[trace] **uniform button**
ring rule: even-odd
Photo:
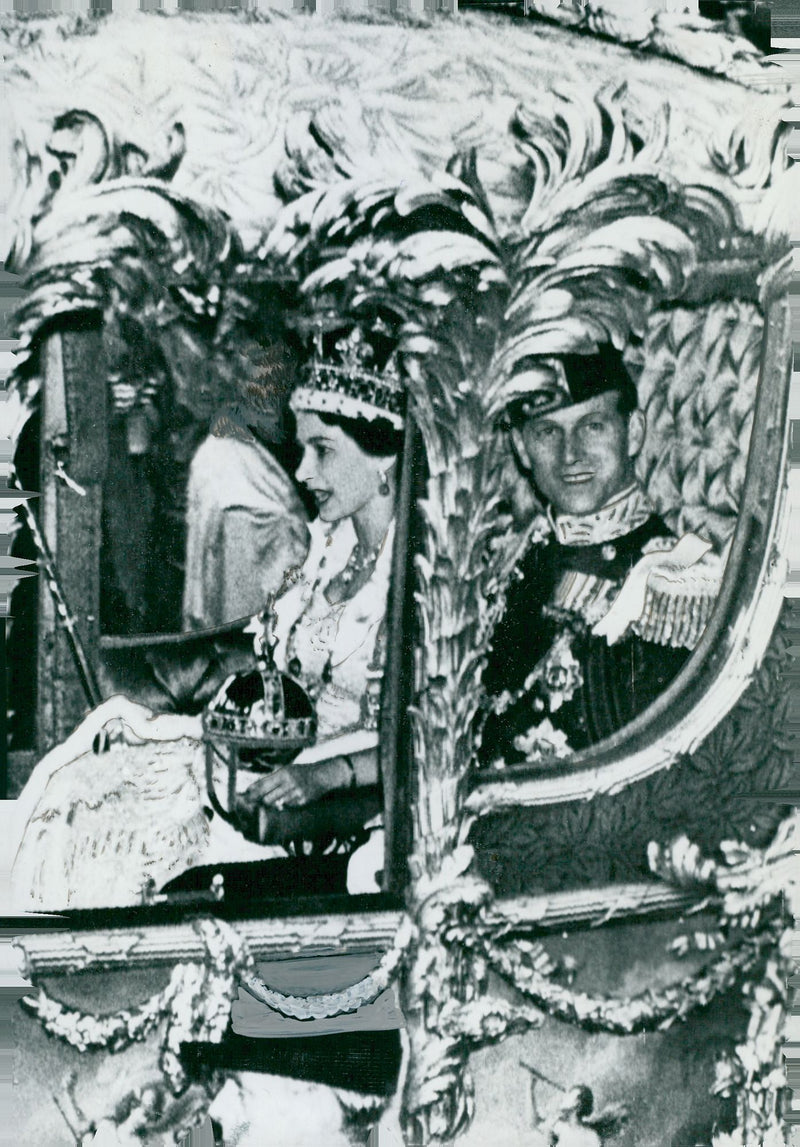
[[[606,561],[613,561],[617,555],[617,551],[615,545],[607,544],[602,547],[601,554]]]

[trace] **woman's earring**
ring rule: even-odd
[[[386,472],[380,471],[380,484],[378,488],[379,495],[388,496],[390,493],[390,488]]]

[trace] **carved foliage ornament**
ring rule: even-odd
[[[427,898],[417,911],[418,931],[415,936],[408,918],[401,924],[394,944],[373,973],[351,988],[326,996],[292,997],[268,988],[254,972],[252,956],[234,929],[218,920],[196,921],[207,954],[203,962],[176,964],[166,988],[138,1006],[99,1016],[61,1005],[42,988],[23,1003],[51,1035],[79,1050],[121,1051],[162,1027],[160,1065],[172,1095],[180,1098],[188,1084],[179,1058],[180,1044],[196,1040],[219,1042],[225,1031],[239,982],[259,1000],[284,1015],[305,1020],[350,1012],[375,998],[405,971],[407,993],[437,1004],[433,1027],[425,1027],[426,1047],[410,1058],[405,1098],[410,1142],[430,1128],[429,1109],[440,1119],[443,1101],[453,1126],[467,1127],[473,1109],[469,1088],[449,1097],[446,1084],[451,1071],[461,1075],[468,1051],[541,1024],[545,1014],[590,1030],[626,1035],[668,1029],[734,986],[761,985],[746,994],[750,1022],[746,1040],[718,1062],[716,1093],[737,1095],[739,1125],[750,1134],[770,1135],[778,1126],[774,1097],[781,1085],[776,1023],[788,1004],[786,984],[790,963],[788,917],[778,904],[789,881],[800,823],[797,815],[785,823],[772,845],[762,853],[729,843],[723,864],[703,858],[698,848],[683,837],[670,849],[651,849],[652,871],[676,885],[704,891],[720,909],[717,935],[694,933],[676,941],[675,946],[720,949],[697,973],[665,988],[625,999],[592,996],[570,989],[568,967],[550,959],[541,944],[519,936],[520,925],[497,924],[486,885],[458,874],[458,862],[444,865],[439,889],[426,885]],[[513,984],[526,1002],[513,1005],[487,998],[482,990],[489,968]],[[454,996],[451,960],[467,961],[473,990]],[[444,1136],[447,1128],[436,1121],[433,1134]],[[459,864],[470,862],[462,850]]]
[[[424,438],[430,477],[421,510],[425,539],[417,560],[419,637],[415,666],[416,696],[410,715],[416,771],[407,923],[364,994],[350,992],[350,1004],[387,985],[403,966],[403,1004],[411,1041],[404,1107],[408,1142],[430,1145],[450,1140],[468,1125],[473,1103],[464,1061],[470,1048],[539,1023],[545,1012],[591,1030],[635,1032],[672,1024],[732,985],[767,979],[774,991],[786,933],[774,886],[760,887],[763,873],[784,863],[796,824],[788,824],[771,847],[729,867],[702,865],[692,874],[724,899],[720,925],[723,949],[700,974],[659,994],[632,1000],[598,1000],[571,991],[538,944],[506,933],[489,911],[492,889],[473,873],[466,800],[484,658],[511,570],[529,540],[500,509],[506,494],[500,434],[486,437],[503,408],[513,367],[528,356],[590,350],[606,340],[625,350],[644,340],[654,310],[690,299],[722,253],[762,271],[787,251],[781,233],[766,245],[744,231],[729,200],[717,189],[684,186],[653,172],[666,131],[657,123],[647,140],[629,124],[619,99],[606,91],[591,105],[562,96],[559,117],[545,121],[531,109],[519,109],[512,130],[531,167],[533,193],[516,231],[499,233],[472,154],[454,157],[446,172],[410,172],[402,187],[351,178],[333,186],[298,188],[259,252],[261,270],[293,279],[301,308],[380,316],[399,342],[415,417]],[[107,313],[132,307],[155,341],[163,307],[178,329],[219,349],[235,327],[240,283],[236,239],[222,219],[176,196],[157,180],[120,176],[90,186],[37,223],[28,266],[31,292],[19,319],[29,345],[47,318],[88,307]],[[204,974],[177,969],[168,990],[136,1012],[91,1022],[53,1005],[43,996],[33,1006],[50,1030],[78,1046],[113,1046],[138,1036],[192,995]],[[164,1068],[180,1087],[174,1042],[202,1029],[219,1039],[235,975],[250,976],[246,956],[228,954],[201,1009],[168,1024]],[[738,1060],[721,1085],[741,1088],[740,1124],[745,1135],[766,1132],[778,1119],[764,1085],[774,1065]],[[489,967],[513,983],[530,1001],[520,1009],[490,1001],[485,994]],[[260,994],[266,1005],[297,1014],[342,1007],[344,1001],[287,1001],[265,988]],[[673,881],[689,878],[676,851],[652,855],[659,872]],[[76,236],[90,255],[81,271],[63,253]],[[751,996],[752,1024],[762,1023],[764,999]],[[166,267],[176,288],[164,297]],[[750,912],[730,911],[732,902],[748,904]]]
[[[679,186],[651,172],[658,148],[630,132],[618,105],[601,96],[577,154],[571,150],[569,101],[557,130],[531,113],[519,112],[514,128],[537,173],[532,200],[518,234],[498,234],[471,156],[455,159],[445,175],[384,190],[352,181],[331,191],[312,189],[289,207],[262,253],[282,252],[297,269],[301,292],[318,304],[320,292],[349,308],[378,309],[393,316],[431,471],[427,497],[422,507],[427,539],[418,561],[418,605],[422,637],[417,656],[417,700],[411,715],[417,768],[410,905],[421,936],[409,966],[404,999],[412,1052],[406,1091],[406,1130],[411,1142],[434,1143],[450,1139],[467,1125],[471,1111],[471,1091],[462,1070],[466,1047],[537,1022],[538,1011],[493,1006],[483,996],[487,967],[494,966],[524,992],[529,987],[537,1007],[579,1023],[629,1031],[675,1018],[743,976],[760,975],[778,933],[729,952],[673,1000],[609,1004],[575,998],[557,988],[535,991],[542,978],[523,946],[501,956],[498,946],[481,941],[480,917],[490,891],[470,874],[463,801],[486,642],[502,606],[503,587],[524,540],[497,515],[502,493],[500,451],[486,448],[486,431],[503,407],[505,383],[520,358],[593,348],[597,342],[611,341],[621,349],[643,337],[653,308],[685,298],[721,253],[750,254],[754,273],[785,253],[785,240],[766,250],[743,235],[731,205],[718,191]],[[615,127],[617,146],[608,153],[599,124],[600,107]]]

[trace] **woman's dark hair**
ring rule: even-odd
[[[333,413],[317,412],[317,416],[325,425],[339,427],[369,456],[383,457],[399,455],[402,450],[404,436],[402,430],[396,428],[388,419],[378,418],[371,420],[361,417],[352,418]]]

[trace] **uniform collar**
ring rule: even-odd
[[[601,544],[613,541],[636,530],[652,516],[655,509],[639,483],[633,483],[598,511],[587,515],[565,514],[554,515],[548,509],[548,515],[556,540],[563,545],[582,546]]]

